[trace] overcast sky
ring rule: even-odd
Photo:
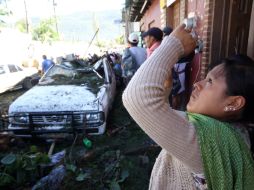
[[[57,3],[56,10],[56,14],[60,16],[61,15],[71,14],[71,13],[88,10],[93,11],[111,10],[120,11],[123,7],[125,0],[55,0],[56,5]],[[27,6],[28,16],[31,17],[47,17],[53,14],[53,0],[25,0]],[[19,18],[23,18],[25,17],[24,0],[10,0],[8,1],[7,2],[8,8],[11,9],[14,15],[13,16],[18,19]]]

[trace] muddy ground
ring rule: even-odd
[[[7,92],[0,94],[0,110],[2,114],[4,113],[8,113],[8,108],[11,103],[18,97],[24,93],[26,92],[26,90],[20,89],[19,90],[15,90],[13,91]]]
[[[144,190],[148,188],[150,174],[152,167],[160,149],[139,127],[132,119],[122,105],[121,97],[122,91],[120,90],[116,96],[113,108],[108,119],[107,130],[105,134],[100,136],[86,136],[80,133],[75,140],[74,136],[63,139],[57,139],[53,154],[65,150],[67,154],[61,163],[66,169],[66,173],[58,188],[63,190],[72,189],[104,190],[108,189],[117,190],[121,189],[132,190]],[[24,155],[27,151],[31,150],[31,146],[37,148],[42,154],[47,154],[51,145],[49,140],[41,139],[16,139],[14,143],[9,143],[7,149],[0,152],[0,160],[9,153],[20,154]],[[13,181],[6,186],[1,186],[0,182],[0,189],[30,189],[42,177],[48,174],[50,171],[43,174],[27,177],[23,181],[17,179],[18,174],[13,173]],[[18,90],[0,95],[0,109],[2,114],[7,112],[9,104],[26,91]],[[84,147],[83,140],[85,136],[92,141],[92,148]],[[0,179],[3,171],[4,167],[0,164]],[[52,186],[45,189],[53,189],[56,188]]]

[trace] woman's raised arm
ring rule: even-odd
[[[175,110],[171,109],[168,100],[169,91],[171,87],[171,69],[181,56],[185,55],[192,51],[194,47],[194,40],[189,37],[190,34],[186,32],[182,26],[180,26],[170,36],[166,37],[161,44],[138,70],[128,85],[123,95],[123,101],[124,105],[130,114],[140,127],[158,144],[170,154],[183,162],[190,167],[194,172],[202,172],[202,165],[197,137],[195,133],[195,128],[190,124],[188,120],[178,114]]]

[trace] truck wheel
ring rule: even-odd
[[[32,80],[31,78],[25,78],[22,85],[24,89],[26,89],[27,90],[32,88],[33,87]]]

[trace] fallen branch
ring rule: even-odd
[[[108,136],[113,136],[114,135],[125,128],[125,126],[121,126],[123,127],[118,127],[112,130],[107,132]]]

